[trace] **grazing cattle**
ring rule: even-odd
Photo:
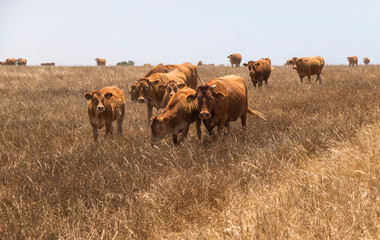
[[[106,59],[104,59],[96,58],[95,60],[98,66],[105,66],[106,64]]]
[[[199,61],[197,65],[199,66],[203,66],[203,62],[201,61]]]
[[[262,82],[265,81],[266,86],[267,85],[268,79],[270,76],[272,69],[268,60],[264,59],[261,59],[257,61],[249,61],[248,64],[244,63],[243,65],[247,67],[248,67],[249,73],[250,76],[254,86],[255,86],[255,88],[257,83],[260,88],[262,86]]]
[[[288,59],[284,65],[287,67],[289,66],[293,66],[293,60],[292,59]]]
[[[27,60],[25,59],[19,58],[17,61],[18,66],[26,66],[27,62]]]
[[[239,67],[242,60],[242,56],[240,54],[236,53],[234,54],[232,54],[227,57],[228,59],[229,57],[232,68],[234,64],[235,66],[238,67]]]
[[[199,118],[203,120],[206,128],[211,135],[214,127],[218,125],[218,133],[225,127],[228,127],[230,122],[235,121],[240,117],[242,126],[246,126],[246,115],[247,113],[258,116],[265,119],[262,114],[249,108],[248,107],[247,85],[244,79],[235,75],[228,75],[214,79],[213,79],[204,84],[199,85],[195,94],[192,94],[187,97],[187,102],[191,102],[195,101],[195,105],[198,106],[199,114]]]
[[[151,67],[151,64],[147,63],[143,65],[145,66],[143,67]]]
[[[186,101],[189,95],[193,95],[197,92],[189,87],[185,87],[176,92],[170,100],[167,106],[160,115],[151,118],[151,122],[152,142],[165,138],[168,134],[172,134],[173,143],[178,145],[178,134],[182,132],[182,140],[186,139],[188,132],[190,124],[197,120],[197,133],[199,140],[201,137],[201,130],[200,126],[201,120],[198,118],[199,112],[195,103]]]
[[[370,63],[370,59],[367,57],[366,56],[363,60],[364,64],[367,65]]]
[[[117,121],[118,130],[118,134],[121,135],[122,133],[122,123],[124,118],[125,112],[125,96],[122,90],[115,86],[107,86],[100,90],[96,90],[90,93],[86,92],[84,95],[88,102],[88,112],[90,123],[93,129],[94,140],[97,141],[98,135],[98,129],[101,129],[105,124],[106,130],[106,134],[113,134],[113,127],[112,125],[114,121]]]
[[[358,66],[358,58],[355,56],[351,56],[353,57],[347,57],[349,64],[349,66],[353,66],[354,68],[355,65]]]
[[[49,63],[41,63],[42,66],[55,66],[55,63],[53,62]]]
[[[5,60],[7,61],[1,62],[0,61],[0,65],[7,65],[12,66],[16,65],[16,60],[13,58],[9,58],[7,59]]]
[[[322,70],[325,64],[325,60],[321,57],[319,56],[315,56],[317,57],[305,57],[299,58],[295,57],[292,59],[293,65],[293,69],[296,69],[299,75],[301,84],[303,81],[303,77],[307,76],[310,83],[311,75],[317,75],[316,81],[320,80],[319,81],[321,84],[321,78]]]

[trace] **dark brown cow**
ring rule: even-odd
[[[255,88],[257,83],[260,88],[262,85],[263,80],[267,86],[268,79],[270,76],[272,69],[270,65],[268,60],[264,59],[261,59],[257,61],[249,61],[248,64],[244,63],[243,65],[248,67],[249,73],[254,86],[255,86]]]
[[[197,65],[199,66],[203,66],[203,62],[201,61],[199,61]]]
[[[106,64],[106,59],[104,59],[96,58],[95,60],[98,66],[105,66]]]
[[[199,140],[201,137],[200,119],[198,118],[199,112],[195,103],[187,101],[187,97],[191,95],[195,95],[196,91],[188,87],[185,87],[176,92],[170,100],[167,106],[160,115],[155,117],[151,118],[151,122],[152,142],[165,138],[168,134],[172,134],[173,143],[178,145],[178,134],[182,132],[182,140],[186,139],[188,132],[190,124],[197,121],[197,133]]]
[[[367,57],[366,56],[363,60],[364,64],[367,65],[370,63],[370,59]]]
[[[27,62],[27,60],[25,59],[19,58],[17,61],[18,66],[26,66]]]
[[[349,66],[353,66],[354,68],[355,65],[358,66],[358,60],[357,56],[353,56],[351,57],[347,57],[349,64]]]
[[[12,66],[16,65],[16,60],[13,58],[9,58],[7,59],[5,60],[7,61],[1,62],[0,61],[0,65],[7,65]]]
[[[42,66],[55,66],[55,63],[53,62],[49,63],[41,63]]]
[[[234,64],[237,67],[239,67],[242,60],[242,58],[241,54],[235,53],[236,54],[232,54],[227,57],[228,58],[230,59],[231,66],[233,67]]]
[[[316,81],[320,80],[319,81],[321,84],[321,80],[322,70],[325,64],[325,62],[323,58],[319,56],[315,56],[317,57],[305,57],[299,58],[295,57],[292,59],[293,65],[293,69],[296,69],[299,75],[301,84],[303,81],[303,77],[307,76],[310,83],[311,79],[311,75],[317,75]]]
[[[125,112],[125,96],[122,90],[115,86],[108,86],[100,90],[96,90],[90,93],[86,92],[84,95],[88,102],[88,112],[90,123],[93,129],[94,140],[97,141],[98,135],[98,129],[101,129],[105,124],[106,128],[106,134],[113,134],[113,129],[112,122],[117,121],[118,130],[118,134],[121,135],[122,133],[122,123],[124,118]]]
[[[225,127],[228,127],[230,122],[235,121],[240,117],[242,126],[246,126],[246,115],[247,113],[261,117],[265,119],[262,114],[249,108],[248,107],[247,85],[244,79],[235,75],[228,75],[214,79],[213,79],[204,84],[198,86],[196,93],[187,97],[187,101],[190,102],[195,101],[195,103],[198,107],[199,111],[199,118],[202,119],[207,129],[211,135],[213,127],[218,126],[218,133]]]

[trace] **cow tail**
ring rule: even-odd
[[[267,120],[264,115],[260,112],[249,108],[247,108],[247,112],[251,115],[254,115],[266,121],[267,121]]]
[[[199,81],[203,84],[204,84],[204,83],[199,76],[198,74],[197,76]]]

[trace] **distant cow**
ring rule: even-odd
[[[106,59],[104,59],[96,58],[95,60],[98,66],[105,66],[106,64]]]
[[[351,57],[347,57],[349,64],[349,66],[353,66],[354,68],[355,65],[358,66],[358,60],[357,56],[353,56]]]
[[[151,118],[151,122],[152,142],[165,138],[168,134],[172,134],[173,143],[178,145],[178,134],[182,132],[182,140],[186,139],[188,132],[190,124],[197,121],[197,133],[199,140],[201,137],[201,130],[200,125],[201,121],[198,117],[199,113],[198,109],[195,103],[186,101],[189,95],[195,95],[196,91],[188,87],[184,87],[174,94],[170,100],[167,106],[160,115]]]
[[[7,59],[5,60],[7,61],[1,62],[0,61],[0,65],[7,65],[12,66],[16,65],[16,60],[13,58],[9,58]]]
[[[218,133],[225,127],[228,127],[230,122],[235,121],[240,117],[242,126],[246,126],[246,115],[247,113],[258,116],[263,118],[262,114],[249,108],[248,107],[247,85],[244,79],[235,75],[228,75],[214,79],[213,79],[204,84],[199,85],[195,94],[189,95],[187,98],[187,102],[191,102],[195,101],[195,105],[198,106],[199,112],[199,118],[203,120],[206,128],[209,132],[211,134],[214,127],[218,125]]]
[[[366,56],[363,60],[364,64],[367,65],[370,63],[370,59],[367,57]]]
[[[303,83],[303,79],[306,75],[307,76],[310,83],[311,79],[311,75],[317,75],[316,81],[320,80],[319,81],[321,84],[321,80],[322,70],[325,64],[325,60],[321,57],[319,56],[315,56],[317,57],[305,57],[299,58],[295,57],[292,59],[293,65],[293,69],[297,70],[298,73],[300,78],[300,82]]]
[[[139,83],[137,80],[131,87],[129,91],[129,92],[131,96],[131,101],[138,101],[139,94],[138,87]]]
[[[288,59],[284,65],[287,67],[289,66],[293,66],[293,60],[292,59]]]
[[[197,65],[199,66],[203,66],[203,62],[201,61],[199,61]]]
[[[270,76],[272,70],[270,64],[270,59],[269,61],[265,59],[261,59],[257,61],[249,61],[248,64],[244,63],[243,65],[247,67],[248,67],[249,73],[254,86],[255,86],[255,88],[257,83],[260,88],[262,86],[262,82],[264,81],[266,86],[268,82],[268,79]]]
[[[147,63],[146,64],[145,62],[144,67],[151,67],[151,64]]]
[[[41,63],[42,66],[55,66],[55,63],[53,62],[49,63]]]
[[[27,60],[25,59],[19,58],[17,61],[18,66],[26,66],[27,62]]]
[[[229,57],[232,68],[234,64],[235,66],[238,67],[239,67],[242,60],[242,56],[240,54],[236,53],[234,54],[232,54],[227,57],[228,59]]]
[[[90,93],[86,92],[84,95],[88,102],[88,112],[90,123],[93,129],[93,134],[95,142],[98,137],[98,129],[101,129],[105,124],[106,130],[106,134],[113,134],[113,127],[112,125],[114,121],[117,121],[118,130],[118,134],[121,135],[122,133],[122,123],[124,118],[125,112],[125,96],[122,90],[115,86],[107,86],[100,90],[96,90]]]

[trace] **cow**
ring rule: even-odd
[[[106,64],[106,59],[104,59],[96,58],[95,60],[98,66],[105,66]]]
[[[268,56],[267,58],[262,58],[262,59],[267,61],[271,67],[271,60]]]
[[[212,79],[205,83],[198,86],[195,94],[192,94],[187,97],[187,102],[194,102],[195,106],[198,106],[199,118],[203,120],[204,125],[211,135],[214,127],[217,126],[219,134],[224,127],[229,127],[229,123],[240,118],[242,126],[246,127],[246,114],[256,115],[264,119],[263,115],[259,112],[248,108],[248,91],[246,83],[244,79],[235,75],[229,75]]]
[[[187,87],[184,87],[174,94],[170,100],[167,106],[162,112],[159,116],[155,116],[151,118],[151,123],[152,143],[160,139],[165,138],[168,134],[172,134],[172,140],[175,145],[179,143],[178,138],[178,134],[182,132],[182,142],[187,136],[190,124],[196,121],[197,136],[201,140],[201,121],[198,117],[199,113],[198,109],[195,103],[186,101],[189,95],[193,95],[197,92],[191,88]]]
[[[293,66],[293,60],[292,59],[288,59],[284,65],[284,66],[288,67],[289,66]]]
[[[349,63],[349,67],[350,66],[354,67],[355,65],[358,66],[358,60],[357,56],[353,56],[351,57],[347,57]]]
[[[55,63],[53,62],[49,63],[41,63],[42,66],[55,66]]]
[[[151,64],[150,63],[146,63],[145,62],[144,67],[151,67]]]
[[[96,90],[90,93],[86,92],[84,95],[88,102],[88,112],[90,123],[93,129],[94,142],[98,140],[98,129],[101,129],[105,124],[106,130],[106,135],[113,134],[113,122],[117,121],[118,130],[118,134],[121,135],[122,133],[122,123],[124,118],[125,112],[125,96],[122,90],[115,86],[107,86],[100,90]]]
[[[139,93],[138,89],[139,81],[137,81],[133,84],[132,85],[129,91],[129,92],[131,96],[131,101],[135,101],[136,102],[138,101]]]
[[[325,60],[321,57],[319,56],[315,56],[317,57],[305,57],[299,58],[295,57],[292,59],[293,65],[293,69],[294,69],[298,72],[300,79],[301,84],[303,81],[303,77],[307,76],[310,83],[311,75],[317,75],[316,82],[319,80],[319,84],[321,81],[322,70],[325,64]]]
[[[25,59],[19,58],[17,61],[18,66],[26,66],[27,62],[27,60]]]
[[[272,70],[272,69],[268,60],[264,59],[261,59],[257,61],[250,61],[247,63],[242,64],[247,67],[248,67],[250,77],[255,88],[257,83],[259,88],[260,86],[261,88],[263,80],[264,81],[266,86]]]
[[[166,78],[166,84],[164,87],[166,88],[165,93],[163,97],[163,106],[166,106],[169,101],[170,98],[180,89],[188,85],[187,83],[187,79],[185,74],[177,69],[174,70],[168,73],[164,73],[160,75],[162,78]]]
[[[367,65],[370,63],[370,59],[367,57],[366,56],[363,60],[364,64]]]
[[[203,62],[201,61],[199,61],[197,65],[199,66],[203,66]]]
[[[1,62],[0,61],[0,65],[7,65],[12,66],[16,65],[16,60],[13,58],[9,58],[7,59],[5,60],[7,61]]]
[[[227,57],[228,59],[229,57],[232,68],[234,64],[235,66],[238,67],[239,67],[242,60],[242,56],[240,54],[236,53],[234,54],[232,54]]]

